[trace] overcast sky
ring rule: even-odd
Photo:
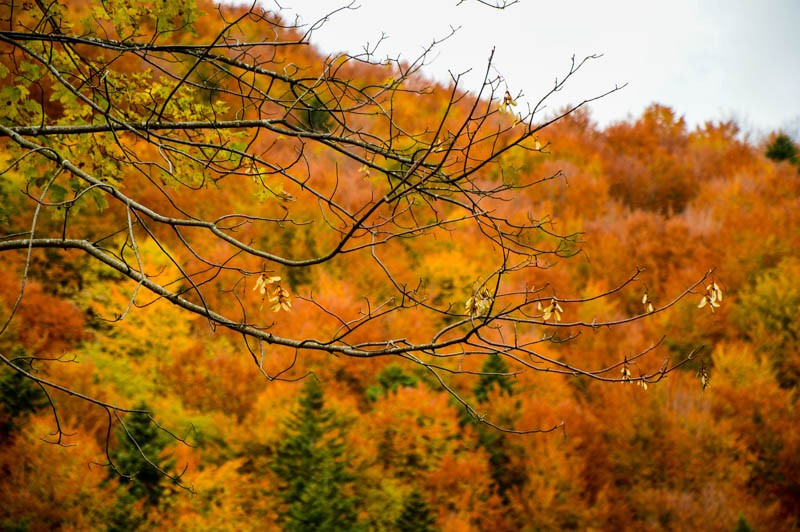
[[[465,0],[459,7],[458,0],[357,0],[358,9],[339,12],[314,35],[313,41],[326,53],[341,51],[358,52],[385,33],[388,37],[379,50],[379,55],[414,59],[432,40],[448,35],[451,26],[461,28],[441,46],[424,71],[436,79],[448,80],[448,72],[459,73],[470,69],[482,74],[493,46],[497,70],[505,79],[512,93],[523,92],[528,100],[538,99],[569,67],[570,58],[603,53],[603,57],[587,66],[553,105],[575,102],[628,82],[627,88],[592,105],[592,117],[602,125],[639,115],[652,101],[670,106],[692,126],[708,120],[734,119],[746,130],[758,136],[780,128],[800,139],[800,0],[672,0],[666,3],[637,0],[562,0],[558,1],[524,0],[502,11],[480,6],[476,0]],[[287,20],[299,15],[306,24],[349,2],[326,0],[281,0]],[[473,76],[465,88],[476,90],[480,81]]]

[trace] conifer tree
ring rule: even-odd
[[[765,154],[769,159],[780,162],[781,161],[788,161],[792,163],[798,163],[798,150],[790,138],[785,134],[781,133],[773,140],[767,148]]]
[[[526,480],[524,474],[511,465],[510,442],[506,434],[480,425],[478,429],[480,443],[488,452],[492,478],[496,488],[503,500],[507,502],[507,492],[514,487],[522,486]],[[510,370],[505,360],[499,355],[492,355],[485,360],[482,366],[479,380],[473,391],[475,395],[475,401],[480,404],[487,402],[491,391],[496,387],[504,394],[513,395],[513,383],[507,375]]]
[[[323,392],[316,380],[309,378],[302,391],[296,408],[287,424],[271,466],[272,471],[280,478],[279,487],[274,494],[284,503],[278,511],[279,521],[284,530],[315,530],[319,531],[350,530],[357,528],[356,499],[349,489],[355,479],[348,470],[349,464],[342,437],[343,422],[332,410],[325,408]]]
[[[435,525],[435,516],[431,509],[419,491],[414,490],[405,502],[402,511],[395,524],[397,532],[432,532],[436,530]]]
[[[113,464],[116,469],[112,474],[120,483],[119,496],[116,507],[109,520],[108,530],[132,530],[141,527],[147,519],[148,510],[157,506],[163,492],[163,484],[166,479],[162,471],[170,469],[172,464],[159,463],[159,459],[167,445],[168,440],[153,423],[149,415],[142,412],[133,412],[124,419],[125,427],[118,430],[117,437],[118,444],[110,453]],[[140,411],[148,411],[147,405],[142,403],[135,408]]]
[[[378,376],[376,384],[367,388],[366,392],[367,398],[371,401],[376,401],[381,397],[387,396],[391,393],[395,393],[398,389],[407,387],[414,388],[417,386],[417,380],[414,376],[407,374],[403,370],[398,364],[393,364],[386,367]]]
[[[473,391],[477,402],[482,403],[488,399],[488,395],[495,386],[502,392],[512,395],[513,391],[513,385],[507,375],[509,372],[509,366],[503,358],[497,355],[491,355],[483,363],[479,380]]]
[[[47,399],[43,391],[34,383],[19,374],[10,371],[4,367],[0,369],[0,436],[7,437],[31,414],[47,404]],[[20,368],[27,372],[32,370],[30,362],[25,357],[14,361],[15,366]],[[18,348],[16,353],[22,357],[26,354],[22,348]]]

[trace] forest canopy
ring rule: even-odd
[[[636,119],[599,128],[587,105],[621,87],[604,88],[567,108],[551,109],[547,102],[594,57],[573,59],[532,108],[517,104],[523,92],[488,63],[480,87],[434,83],[420,70],[432,48],[410,62],[372,55],[324,55],[312,45],[316,25],[298,26],[269,10],[196,2],[6,2],[0,30],[0,376],[2,463],[0,525],[39,528],[352,528],[398,529],[679,528],[797,526],[800,430],[794,420],[799,376],[796,290],[800,181],[788,137],[754,142],[732,122],[708,123],[691,131],[676,110],[654,104]]]

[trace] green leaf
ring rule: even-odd
[[[56,203],[60,203],[65,201],[67,196],[68,191],[64,188],[54,183],[49,189],[50,195],[50,201]]]

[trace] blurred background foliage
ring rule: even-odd
[[[555,357],[594,366],[612,363],[666,333],[663,356],[677,358],[699,348],[702,360],[647,388],[529,372],[510,375],[502,358],[493,356],[479,362],[486,375],[454,381],[455,390],[491,418],[522,427],[546,427],[565,421],[562,431],[536,435],[505,434],[475,423],[424,371],[381,358],[356,363],[317,353],[304,354],[299,367],[314,374],[300,382],[266,382],[234,334],[210,331],[207,322],[183,314],[143,293],[136,297],[141,304],[120,321],[110,319],[124,311],[134,288],[69,251],[37,254],[19,314],[0,340],[0,350],[20,359],[25,370],[117,403],[146,405],[160,423],[186,439],[187,445],[166,438],[134,413],[123,418],[138,444],[159,467],[180,472],[197,493],[192,495],[155,473],[120,430],[111,435],[109,451],[123,478],[105,468],[106,414],[65,395],[54,394],[69,448],[42,443],[53,430],[53,415],[40,387],[0,368],[0,528],[7,530],[169,529],[216,530],[435,530],[613,529],[618,530],[789,530],[800,526],[800,428],[796,409],[800,376],[800,180],[795,143],[779,132],[766,140],[752,139],[733,122],[709,123],[689,131],[677,111],[655,104],[637,118],[599,129],[584,110],[546,129],[549,157],[506,161],[514,172],[536,178],[561,168],[566,176],[520,192],[510,208],[551,217],[561,229],[582,231],[579,255],[542,272],[531,284],[554,283],[581,295],[612,286],[637,266],[646,268],[646,290],[657,303],[712,266],[727,299],[715,314],[696,308],[700,295],[663,314],[632,324],[623,336],[604,330],[585,333],[575,342],[547,347]],[[461,305],[478,271],[468,235],[445,242],[421,240],[408,250],[409,279],[423,278],[433,300]],[[377,273],[345,259],[289,276],[292,293],[315,292],[330,308],[355,313],[359,293],[370,293]],[[15,303],[24,255],[5,254],[0,276],[0,308],[4,317]],[[313,230],[301,227],[276,235],[258,235],[274,249],[328,246]],[[223,182],[213,190],[214,205],[198,194],[198,209],[213,210],[264,200]],[[582,309],[584,320],[641,311],[638,298],[621,295]],[[20,180],[11,174],[0,181],[0,225],[24,217],[25,204],[10,200]],[[136,2],[116,24],[127,29],[133,17],[152,17],[171,2]],[[290,334],[312,336],[316,325],[303,319],[302,304],[296,304],[296,314],[281,323]],[[212,7],[191,14],[198,39],[213,34]],[[396,113],[420,114],[415,94],[397,93]],[[307,126],[324,131],[331,118],[311,101]],[[425,333],[443,324],[406,323],[400,313],[385,325]],[[151,268],[170,268],[147,243],[140,250]],[[312,48],[290,60],[301,66],[322,60]],[[348,73],[356,80],[377,76],[366,63]],[[61,364],[37,364],[38,356],[62,357]],[[172,11],[149,22],[163,25],[179,14]],[[711,377],[704,391],[698,375],[703,370]],[[630,365],[634,377],[653,368]],[[112,221],[97,219],[98,226],[114,227]],[[276,350],[273,361],[290,355]]]

